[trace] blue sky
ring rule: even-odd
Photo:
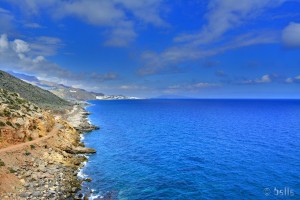
[[[35,75],[40,78],[90,90],[112,94],[122,94],[141,97],[154,97],[162,95],[176,95],[201,98],[300,98],[300,0],[243,0],[239,1],[233,0],[76,0],[69,1],[49,0],[0,0],[0,68]]]

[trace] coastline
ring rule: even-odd
[[[90,179],[83,179],[77,176],[87,159],[86,154],[96,153],[95,149],[87,148],[81,141],[82,134],[99,128],[90,123],[88,119],[89,114],[85,108],[86,104],[82,105],[76,104],[72,110],[63,115],[56,115],[55,120],[60,126],[59,131],[53,136],[35,143],[30,145],[25,145],[19,149],[12,151],[4,152],[0,153],[1,162],[6,163],[0,169],[0,199],[87,199],[89,194],[76,194],[81,189],[82,181],[90,181]]]

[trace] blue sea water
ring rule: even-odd
[[[83,185],[94,189],[96,194],[105,195],[109,191],[118,199],[134,200],[139,199],[189,200],[200,199],[300,199],[300,100],[139,100],[129,101],[121,101],[92,101],[93,106],[87,108],[92,114],[89,119],[95,124],[101,126],[100,130],[86,134],[84,141],[87,146],[97,149],[97,154],[89,156],[89,161],[82,172],[92,178],[92,182]]]

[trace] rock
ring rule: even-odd
[[[84,181],[89,182],[93,181],[92,180],[91,178],[87,178],[85,179],[84,180]]]
[[[25,187],[29,187],[31,185],[29,183],[25,183],[24,186]]]
[[[22,198],[28,198],[29,196],[29,194],[25,193],[21,193],[20,196]]]
[[[72,187],[71,191],[75,193],[78,189],[77,187]]]
[[[20,182],[24,185],[25,184],[25,180],[24,179],[20,179]]]
[[[54,194],[55,194],[57,193],[53,190],[49,190],[48,193],[49,195]]]
[[[46,172],[48,170],[44,167],[46,166],[41,166],[37,169],[42,172]]]
[[[42,196],[42,193],[38,191],[36,191],[32,193],[32,197],[37,197]]]
[[[91,148],[76,147],[76,148],[68,150],[66,150],[67,153],[74,154],[91,154],[96,153],[96,150]]]

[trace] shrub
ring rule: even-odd
[[[31,137],[29,137],[28,140],[31,141],[34,139]]]
[[[4,111],[4,115],[7,117],[10,117],[11,116],[11,112],[10,111],[5,109]]]
[[[7,121],[6,124],[12,127],[13,127],[12,123],[9,121]]]
[[[9,168],[8,169],[10,173],[16,173],[18,171],[13,170],[15,169]]]
[[[30,147],[32,150],[35,149],[35,145],[30,145]]]
[[[22,126],[18,123],[15,123],[15,125],[19,128]]]
[[[0,120],[0,125],[1,127],[5,126],[5,123],[1,121]]]
[[[26,151],[24,155],[28,156],[32,154],[31,153],[27,151]]]
[[[0,158],[0,167],[5,166],[5,164]]]

